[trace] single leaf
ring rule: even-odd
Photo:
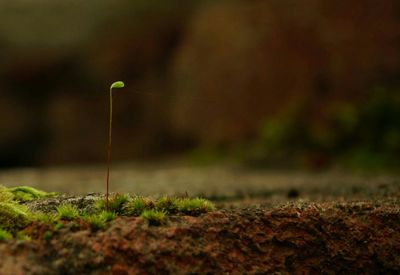
[[[124,82],[120,81],[117,81],[113,83],[112,84],[110,88],[110,89],[117,88],[123,88],[125,86]]]

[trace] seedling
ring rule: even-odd
[[[109,136],[107,154],[107,170],[106,191],[106,209],[108,212],[109,208],[109,184],[110,170],[111,156],[112,136],[112,119],[113,109],[112,92],[114,88],[122,88],[125,86],[123,81],[118,81],[111,84],[109,93],[110,103],[109,124]]]

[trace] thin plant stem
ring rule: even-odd
[[[110,87],[110,95],[109,93],[110,101],[110,106],[109,111],[110,109],[109,116],[109,136],[107,154],[107,172],[106,191],[106,211],[110,210],[109,209],[109,184],[110,172],[111,158],[112,138],[112,116],[113,110],[112,91],[112,87]]]
[[[112,130],[113,102],[113,96],[112,92],[113,88],[122,88],[126,85],[121,81],[118,81],[113,83],[110,87],[109,96],[110,105],[109,112],[109,136],[107,152],[107,167],[106,188],[106,209],[108,212],[109,208],[109,192],[110,174],[111,158],[112,138]]]

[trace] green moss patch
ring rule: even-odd
[[[12,232],[22,228],[26,226],[33,221],[27,208],[24,206],[13,203],[1,202],[0,205],[0,228]]]
[[[7,188],[1,185],[0,186],[0,202],[11,202],[13,200],[14,196]]]
[[[98,211],[104,211],[106,210],[110,212],[114,212],[118,214],[122,214],[123,208],[125,204],[129,201],[129,196],[126,194],[114,194],[109,200],[108,209],[105,208],[107,208],[106,201],[104,200],[100,200],[96,201],[95,205],[95,209]]]
[[[21,187],[9,188],[8,191],[13,195],[15,200],[22,202],[26,202],[31,201],[38,199],[55,196],[58,194],[54,192],[47,192],[33,188],[34,187],[24,186],[19,186]]]
[[[106,228],[109,222],[118,216],[129,216],[140,217],[146,220],[151,225],[160,225],[165,224],[169,215],[199,215],[214,210],[214,206],[211,202],[201,198],[196,198],[192,199],[188,198],[164,197],[154,200],[150,198],[135,196],[131,196],[127,194],[116,194],[110,197],[109,203],[107,212],[105,199],[89,200],[87,204],[76,203],[76,199],[61,198],[48,198],[56,195],[56,193],[49,193],[26,186],[11,188],[0,186],[0,240],[7,240],[11,236],[18,239],[25,240],[30,240],[29,236],[24,234],[21,230],[25,230],[31,223],[41,223],[48,228],[49,233],[42,238],[50,239],[49,234],[63,228],[73,228],[75,224],[80,228],[89,228],[93,231],[101,230]],[[30,211],[27,206],[31,204],[31,201],[47,198],[49,204],[57,203],[52,210],[44,211]]]
[[[0,230],[0,241],[4,241],[12,239],[13,235],[12,237],[12,234],[5,230],[1,229]]]
[[[201,198],[196,198],[192,199],[188,198],[183,198],[185,199],[179,199],[177,202],[179,212],[190,215],[200,215],[200,214],[212,211],[215,209],[214,205],[209,201],[205,199]]]
[[[155,208],[155,204],[151,199],[137,196],[132,198],[124,205],[123,210],[123,214],[127,216],[139,216],[146,210]]]
[[[148,209],[150,210],[144,210],[140,216],[142,218],[148,221],[150,225],[160,225],[164,223],[165,221],[166,215],[167,214],[163,211],[152,209]]]
[[[140,216],[144,211],[149,210],[154,210],[161,211],[167,214],[180,214],[191,215],[195,216],[212,211],[215,209],[214,205],[209,201],[205,199],[201,198],[186,198],[166,197],[162,197],[154,201],[148,198],[140,197],[133,197],[127,201],[124,205],[122,210],[122,214],[128,216]]]
[[[58,215],[61,220],[74,220],[79,218],[80,216],[79,209],[78,211],[77,207],[71,204],[64,204],[57,207],[57,211]]]

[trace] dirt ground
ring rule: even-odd
[[[191,177],[178,173],[183,170],[173,169],[146,173],[148,179],[158,178],[160,184],[167,178],[173,187],[191,178],[197,185],[200,181],[196,176],[203,179],[218,175],[225,192],[205,192],[213,188],[211,183],[193,193],[202,194],[214,199],[217,210],[197,217],[180,215],[169,216],[165,225],[152,226],[140,217],[119,217],[111,222],[106,229],[93,232],[85,222],[66,222],[63,228],[54,230],[44,223],[32,223],[25,231],[33,239],[29,241],[12,240],[0,243],[0,274],[311,274],[400,274],[400,203],[399,180],[394,176],[345,176],[331,173],[314,175],[302,173],[285,174],[258,172],[238,172],[230,174],[224,170],[209,170],[206,177],[199,169]],[[182,193],[188,185],[181,188],[173,192]],[[0,178],[13,178],[0,173]],[[120,178],[123,174],[120,170],[115,173]],[[77,201],[87,197],[76,196]],[[217,179],[212,179],[212,183],[216,185]]]

